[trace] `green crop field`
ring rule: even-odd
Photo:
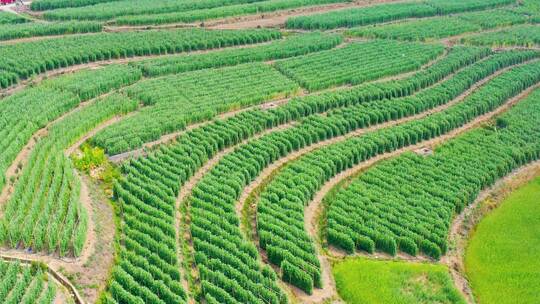
[[[479,199],[491,195],[503,179],[513,181],[540,171],[540,4],[535,0],[111,0],[0,0],[0,303],[177,304],[245,304],[401,303],[444,304],[540,303],[534,241],[534,199],[514,199],[528,195],[518,191],[489,214]]]
[[[532,303],[540,298],[540,290],[528,286],[537,286],[539,282],[539,261],[535,258],[540,248],[540,243],[537,237],[540,230],[540,222],[537,216],[540,208],[538,201],[540,194],[540,178],[537,178],[528,184],[517,190],[502,202],[500,207],[487,216],[480,223],[472,235],[470,242],[467,248],[465,261],[467,274],[475,291],[476,296],[480,302],[514,303],[517,297],[525,303]],[[521,247],[520,244],[528,244]]]
[[[440,265],[433,265],[425,263],[412,263],[400,261],[381,261],[362,258],[356,258],[338,262],[333,267],[333,272],[336,278],[337,288],[340,294],[347,303],[394,303],[398,304],[429,303],[461,304],[466,303],[454,286],[446,268]]]

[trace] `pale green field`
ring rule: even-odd
[[[514,192],[503,202],[501,206],[485,217],[479,224],[471,239],[466,252],[465,262],[467,274],[470,280],[474,294],[479,304],[488,304],[492,303],[503,304],[508,303],[517,304],[540,303],[540,177]]]
[[[364,258],[350,258],[334,265],[333,271],[339,293],[343,300],[350,304],[370,304],[381,303],[404,304],[429,304],[465,303],[462,297],[454,287],[446,267],[441,265],[403,262],[399,261],[381,261]]]

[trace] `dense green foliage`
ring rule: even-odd
[[[286,24],[287,28],[316,29],[332,29],[342,27],[352,27],[392,21],[410,18],[426,17],[468,11],[486,9],[509,4],[515,3],[515,0],[456,0],[452,1],[442,0],[427,0],[418,2],[409,2],[377,5],[364,8],[354,8],[319,14],[289,18]]]
[[[350,304],[359,303],[371,304],[382,303],[405,304],[425,304],[429,303],[462,304],[466,303],[459,291],[455,289],[451,278],[445,266],[401,261],[388,261],[372,260],[364,258],[347,259],[334,265],[333,270],[338,291],[341,297],[345,302]]]
[[[338,85],[349,84],[354,85],[403,72],[411,71],[419,68],[442,53],[445,48],[441,45],[431,45],[380,40],[352,43],[342,48],[307,55],[276,62],[275,67],[284,74],[295,80],[310,91],[318,90]]]
[[[45,80],[40,84],[44,86],[69,91],[77,95],[84,100],[94,98],[111,90],[111,88],[120,88],[134,83],[141,79],[142,75],[141,71],[133,67],[122,65],[108,65],[103,67],[81,70],[71,74],[67,74],[60,77]]]
[[[234,16],[238,16],[252,14],[258,14],[301,7],[326,4],[340,2],[346,2],[351,0],[268,0],[258,2],[205,9],[192,11],[170,12],[172,13],[159,14],[127,16],[116,18],[115,23],[121,25],[140,25],[174,23],[186,23]]]
[[[497,47],[514,46],[520,46],[531,47],[540,44],[540,26],[532,25],[521,25],[498,31],[474,35],[460,39],[464,43],[474,45],[481,45]]]
[[[107,2],[122,1],[120,0],[34,0],[30,5],[30,9],[37,11],[49,10],[61,8],[86,6],[98,4]]]
[[[70,114],[50,127],[46,136],[38,140],[29,157],[28,163],[23,167],[21,175],[15,183],[14,191],[6,205],[0,228],[0,241],[5,242],[13,248],[20,246],[31,248],[35,251],[46,251],[50,253],[58,250],[60,257],[71,253],[76,256],[80,255],[86,238],[87,228],[87,218],[86,211],[79,201],[80,191],[80,182],[74,172],[71,160],[64,154],[64,150],[74,143],[82,136],[100,123],[117,115],[133,111],[139,104],[119,95],[111,95]]]
[[[358,36],[374,38],[387,38],[404,40],[419,41],[448,37],[469,32],[473,32],[496,27],[523,23],[527,22],[529,18],[525,15],[506,10],[495,10],[476,12],[459,15],[421,19],[379,26],[363,27],[350,30],[348,33],[354,36]]]
[[[246,3],[258,2],[264,0],[186,0],[182,1],[174,0],[162,0],[158,2],[150,0],[122,0],[102,3],[91,6],[60,9],[45,12],[43,16],[47,19],[56,20],[108,20],[119,16],[138,15],[145,15],[206,9],[217,7],[225,7],[231,5]]]
[[[395,96],[409,95],[440,80],[449,74],[488,55],[487,49],[457,47],[451,50],[448,56],[425,70],[403,80],[366,85],[351,89],[300,98],[274,109],[263,111],[258,109],[246,111],[224,120],[218,120],[205,126],[194,129],[179,137],[176,143],[162,147],[145,158],[134,159],[122,167],[126,178],[116,185],[115,193],[125,212],[137,211],[137,217],[145,221],[155,232],[153,240],[158,241],[165,238],[164,234],[170,234],[174,220],[162,212],[157,212],[154,206],[168,210],[174,207],[174,202],[182,184],[186,182],[209,158],[215,156],[217,152],[263,131],[312,114],[325,112],[330,109]],[[198,255],[197,264],[202,266],[204,277],[201,284],[204,298],[211,303],[218,303],[216,299],[233,303],[237,297],[253,296],[278,301],[285,301],[282,292],[264,292],[264,290],[275,290],[275,274],[268,268],[262,268],[256,257],[252,244],[243,239],[237,225],[232,224],[237,221],[236,214],[224,203],[212,207],[199,200],[198,211],[192,210],[192,232],[198,239],[197,244]],[[145,242],[130,249],[130,254],[121,254],[119,263],[125,260],[136,260],[140,261],[150,253],[145,247],[152,242],[145,238]],[[127,296],[126,290],[132,286],[112,283],[109,289]],[[231,195],[230,189],[224,182],[218,188]],[[254,282],[266,287],[253,294]],[[212,237],[203,232],[196,234],[201,230],[207,229],[220,237]],[[125,223],[134,229],[139,229],[135,221]],[[152,263],[159,263],[162,270],[165,264],[152,257]],[[244,282],[245,288],[239,287],[235,282]],[[242,271],[244,275],[232,270],[231,267]],[[238,246],[226,245],[229,240]],[[146,198],[149,193],[153,193],[151,200]],[[225,219],[223,213],[226,209],[229,212]],[[161,217],[169,219],[162,223]],[[236,291],[227,293],[231,288]]]
[[[8,12],[0,11],[0,25],[2,25],[2,27],[7,26],[7,24],[11,24],[24,23],[29,21],[29,20],[25,18],[10,12]]]
[[[56,290],[55,284],[48,278],[48,274],[38,265],[24,266],[17,262],[11,262],[0,260],[0,298],[2,303],[9,304],[52,304],[55,298]]]
[[[286,117],[300,115],[307,115],[313,111],[320,112],[327,110],[331,108],[344,106],[368,101],[409,95],[427,86],[432,85],[454,71],[487,55],[489,51],[486,49],[457,47],[452,49],[447,57],[428,68],[417,73],[413,76],[402,80],[387,82],[366,84],[354,88],[341,90],[334,92],[300,98],[295,98],[285,106],[286,112],[278,116]],[[125,151],[130,146],[119,149],[116,141],[112,140],[105,143],[106,138],[110,136],[108,131],[104,131],[96,136],[92,141],[102,147],[114,154]],[[132,124],[129,128],[136,128]],[[115,127],[109,130],[118,129]]]
[[[433,156],[426,157],[411,153],[406,153],[399,157],[382,163],[365,171],[348,186],[337,193],[329,204],[327,233],[329,243],[353,251],[358,240],[366,237],[372,240],[378,250],[395,254],[397,249],[414,255],[419,251],[437,260],[448,249],[447,236],[453,216],[475,199],[480,190],[490,185],[513,169],[540,156],[537,142],[539,129],[537,110],[538,102],[528,101],[515,107],[510,114],[503,116],[510,126],[502,130],[486,129],[472,132],[438,148]],[[536,62],[515,68],[495,78],[469,96],[460,104],[442,113],[433,115],[426,119],[405,124],[399,127],[424,133],[419,138],[431,137],[434,133],[446,133],[446,125],[464,122],[496,107],[525,88],[540,81],[540,64]],[[531,115],[523,115],[530,111]]]
[[[200,54],[191,54],[145,60],[131,63],[141,69],[146,76],[157,76],[169,74],[178,73],[208,68],[213,68],[251,62],[264,61],[279,59],[303,55],[313,52],[330,49],[343,42],[343,38],[339,35],[316,33],[311,33],[307,34],[297,35],[290,36],[283,40],[279,40],[265,45],[234,49],[218,51]]]
[[[129,84],[137,80],[137,70],[126,66],[111,66],[101,69],[84,71],[74,74],[70,74],[46,81],[42,84],[20,91],[0,101],[0,189],[7,183],[5,175],[6,170],[29,141],[33,134],[51,122],[77,106],[80,102],[97,96],[120,86]]]
[[[107,153],[114,154],[142,146],[146,142],[157,139],[162,135],[183,129],[188,125],[212,118],[220,113],[236,109],[240,109],[269,100],[292,95],[299,89],[296,84],[269,66],[262,63],[251,63],[218,69],[210,69],[185,73],[144,81],[134,85],[126,90],[127,95],[135,99],[140,100],[147,106],[136,114],[102,131],[93,138],[93,143],[106,148]]]
[[[192,29],[185,30],[155,31],[111,33],[105,33],[77,36],[72,36],[0,46],[0,87],[4,88],[16,83],[20,80],[50,70],[73,65],[118,58],[149,55],[158,55],[210,49],[243,44],[247,44],[267,41],[282,37],[278,31],[263,30],[227,31]]]
[[[540,220],[538,216],[540,209],[538,202],[540,195],[540,178],[538,177],[527,185],[520,188],[511,193],[509,197],[502,201],[500,206],[481,220],[472,235],[468,244],[465,257],[465,269],[475,297],[479,303],[489,303],[494,302],[504,304],[512,303],[517,299],[531,304],[540,298],[540,290],[529,287],[540,285],[540,262],[536,257],[540,249],[540,242],[536,236],[540,233]],[[527,116],[532,113],[537,116],[534,126],[537,127],[540,122],[538,115],[540,108],[540,90],[536,90],[529,98],[529,103],[536,103],[521,114]],[[510,128],[514,127],[513,122],[510,122]],[[532,139],[537,140],[538,134]],[[528,244],[523,247],[519,244]],[[518,117],[513,119],[522,119]]]
[[[81,33],[100,32],[102,29],[102,24],[95,22],[62,22],[60,23],[27,23],[7,25],[3,25],[0,28],[0,40],[7,40],[21,38],[40,36],[74,34]]]
[[[367,159],[380,153],[413,143],[421,138],[422,134],[411,136],[408,143],[406,137],[387,146],[381,146],[385,136],[397,134],[409,125],[416,126],[431,123],[431,118],[424,118],[415,122],[366,134],[364,140],[362,136],[336,144],[335,148],[329,146],[301,157],[299,161],[294,161],[275,176],[261,193],[257,213],[257,229],[261,248],[266,249],[269,261],[278,265],[286,261],[291,265],[295,272],[305,272],[312,276],[315,287],[320,287],[320,274],[306,266],[310,264],[319,267],[312,241],[304,231],[303,214],[303,205],[307,204],[324,180],[360,161]],[[268,161],[282,157],[285,152],[273,153],[271,147],[279,142],[287,142],[295,150],[318,141],[349,133],[354,130],[420,113],[452,100],[482,78],[493,73],[502,66],[526,59],[504,54],[465,69],[447,81],[412,96],[394,100],[368,103],[329,112],[327,117],[316,119],[308,119],[296,127],[282,132],[275,132],[268,136],[274,138],[270,142],[257,144],[258,149],[247,149],[271,156],[264,158]],[[362,240],[362,248],[383,247],[388,253],[395,254],[395,249],[385,240],[376,239],[373,245]],[[329,158],[325,167],[316,167],[315,162],[324,155]],[[348,150],[354,143],[358,144],[365,155],[356,151]],[[458,105],[435,115],[450,115]],[[236,156],[244,164],[243,169],[247,166],[249,160]],[[457,123],[446,127],[448,131],[461,125]],[[341,150],[347,154],[338,156],[331,153]],[[258,158],[245,152],[241,154],[250,159]],[[349,242],[348,252],[354,249],[354,243]],[[307,140],[298,141],[299,134]],[[251,168],[248,172],[256,172],[256,168]],[[376,146],[369,147],[365,141]],[[266,139],[262,138],[249,144]],[[416,127],[412,132],[419,132]]]

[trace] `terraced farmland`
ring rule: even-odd
[[[523,265],[535,265],[534,254],[511,255],[500,243],[489,256],[494,265],[516,265],[525,280],[483,261],[492,230],[509,239],[507,231],[482,217],[499,206],[512,221],[515,247],[523,240],[536,249],[533,215],[526,226],[518,220],[524,213],[508,211],[534,201],[507,203],[498,197],[538,176],[540,152],[540,50],[537,37],[540,6],[533,0],[424,0],[416,1],[280,0],[37,0],[0,7],[0,303],[162,303],[290,304],[297,303],[493,303],[493,294],[503,303],[532,303],[540,301],[529,282],[540,281],[540,271],[532,268],[525,274]],[[490,291],[490,283],[510,286]],[[469,246],[469,235],[480,224]]]

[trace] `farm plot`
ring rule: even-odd
[[[305,55],[309,53],[330,49],[342,43],[343,39],[340,35],[317,33],[308,33],[310,34],[294,35],[282,40],[275,41],[265,45],[234,49],[217,51],[201,54],[193,54],[181,55],[170,57],[151,59],[130,63],[135,66],[141,69],[145,75],[152,77],[185,72],[209,68],[214,68],[235,65],[243,63],[265,61]]]
[[[540,26],[534,25],[522,25],[498,31],[474,35],[462,38],[461,42],[472,45],[480,45],[497,47],[514,46],[534,47],[540,44]]]
[[[62,8],[73,7],[77,7],[88,6],[97,4],[102,3],[118,1],[122,0],[34,0],[30,5],[31,10],[39,11],[50,10]]]
[[[95,22],[61,22],[59,23],[29,23],[11,24],[9,25],[5,24],[0,27],[0,40],[6,40],[31,37],[55,35],[75,34],[97,32],[102,32],[102,24]]]
[[[343,48],[331,50],[276,62],[275,67],[284,74],[295,80],[303,86],[311,91],[323,89],[333,86],[347,84],[354,85],[392,75],[417,69],[442,53],[445,48],[441,45],[434,45],[379,40],[367,42],[352,43]]]
[[[187,23],[235,16],[239,16],[253,14],[259,14],[294,8],[318,5],[334,3],[347,2],[351,0],[267,0],[263,1],[257,1],[253,3],[242,4],[191,11],[184,11],[161,14],[141,15],[119,17],[114,20],[115,24],[122,25],[154,25],[170,23]]]
[[[535,237],[540,229],[540,224],[537,216],[539,209],[538,198],[540,194],[540,178],[537,177],[530,183],[514,191],[491,213],[481,220],[472,235],[466,251],[465,260],[465,269],[478,303],[489,303],[495,301],[499,303],[511,303],[518,298],[526,302],[533,302],[540,297],[539,290],[528,287],[540,284],[539,261],[535,257],[540,248],[540,242]],[[530,101],[538,103],[540,96],[540,90],[538,90],[529,97]],[[521,244],[527,244],[527,246],[521,246],[520,250],[515,250]],[[524,279],[527,283],[523,284]]]
[[[114,154],[142,146],[146,142],[157,139],[162,135],[184,129],[187,125],[212,118],[217,114],[235,109],[239,109],[268,100],[294,95],[299,89],[297,85],[269,66],[261,63],[253,63],[219,69],[198,71],[144,81],[127,89],[126,93],[133,98],[141,101],[149,107],[143,109],[137,114],[104,130],[94,137],[93,142],[100,146],[105,147],[108,153]]]
[[[346,259],[337,263],[333,268],[339,293],[346,303],[364,303],[368,304],[383,303],[407,304],[430,303],[466,304],[460,293],[456,290],[445,266],[397,261],[382,261],[363,258],[355,259]]]
[[[55,298],[56,290],[55,284],[44,270],[38,264],[29,266],[23,265],[17,262],[10,262],[0,259],[0,296],[2,303],[41,304],[52,304]]]
[[[106,60],[138,56],[159,55],[210,49],[236,45],[263,42],[282,37],[279,31],[267,30],[223,31],[213,31],[197,29],[189,29],[187,30],[157,31],[127,32],[121,33],[102,33],[79,36],[69,36],[58,38],[0,46],[0,51],[3,55],[0,59],[0,87],[4,88],[15,84],[21,79],[25,79],[51,70],[74,65]]]
[[[69,254],[76,256],[80,255],[85,242],[87,231],[87,215],[79,200],[80,192],[80,182],[74,174],[73,166],[70,159],[64,155],[64,150],[77,141],[80,137],[100,123],[115,116],[133,111],[139,104],[120,95],[112,95],[74,112],[50,127],[47,135],[38,141],[29,158],[28,164],[24,166],[20,177],[15,183],[15,189],[5,207],[0,227],[0,241],[14,248],[20,247],[30,248],[34,251],[46,251],[50,253],[57,251],[60,256],[65,256]]]
[[[390,4],[384,4],[363,8],[355,8],[319,14],[289,18],[286,23],[287,28],[293,28],[309,30],[319,29],[322,30],[333,29],[343,27],[352,27],[394,21],[409,18],[414,18],[429,17],[439,15],[487,9],[505,5],[515,4],[515,0],[491,0],[477,1],[459,0],[450,2],[443,0],[427,0],[419,2],[409,2]]]
[[[327,233],[329,243],[352,252],[356,249],[369,251],[380,250],[393,254],[398,250],[414,255],[421,252],[436,259],[446,252],[448,230],[453,216],[474,200],[480,191],[514,169],[540,157],[537,143],[539,130],[538,99],[530,98],[521,102],[508,113],[498,118],[496,125],[475,130],[438,147],[433,155],[425,157],[411,153],[406,153],[399,157],[382,163],[364,172],[347,187],[339,191],[329,204]],[[517,68],[499,80],[508,81],[517,80],[516,72],[533,68],[533,64],[522,68]],[[494,83],[485,87],[493,90]],[[499,83],[497,87],[504,88],[504,83]]]
[[[0,23],[2,26],[10,24],[15,24],[29,22],[29,20],[25,18],[15,14],[8,12],[0,11]]]
[[[495,109],[523,90],[540,81],[540,64],[536,63],[515,68],[495,78],[460,102],[441,111],[416,120],[405,122],[396,126],[384,128],[329,145],[301,156],[288,164],[274,176],[260,196],[260,200],[257,205],[257,227],[261,248],[265,248],[270,262],[280,266],[284,280],[304,290],[309,294],[314,286],[320,286],[320,272],[316,263],[317,259],[311,239],[305,232],[303,219],[304,207],[311,199],[317,190],[329,179],[338,173],[358,163],[380,154],[418,143],[447,133],[466,124],[474,118]],[[349,239],[347,250],[353,249],[357,246],[370,252],[376,249],[395,255],[397,250],[397,241],[392,237],[377,231],[368,238],[359,238]],[[419,246],[423,253],[438,259],[446,247],[446,239],[432,238],[433,242],[422,239]],[[407,240],[407,248],[413,255],[418,249],[413,241]],[[497,96],[487,102],[486,94],[495,92]],[[515,83],[510,87],[501,86],[508,83],[510,79]]]
[[[200,9],[207,9],[217,7],[225,7],[230,5],[255,2],[264,1],[262,0],[189,0],[185,1],[167,0],[163,0],[159,2],[144,0],[125,0],[121,1],[115,1],[97,4],[92,6],[59,9],[45,12],[44,17],[51,20],[109,20],[119,16],[135,15],[154,14],[174,12],[190,11]]]
[[[516,24],[525,23],[529,20],[528,16],[505,10],[491,10],[486,11],[470,13],[445,17],[439,17],[422,19],[385,25],[369,27],[362,27],[348,31],[349,35],[373,38],[385,38],[416,41],[424,41],[434,39],[438,39],[470,32],[474,32],[501,26],[506,26]]]
[[[42,84],[21,91],[4,99],[0,103],[0,115],[1,119],[0,128],[0,188],[4,188],[6,181],[6,171],[35,133],[80,104],[80,102],[97,96],[118,87],[132,83],[140,77],[141,73],[133,68],[125,66],[112,66],[101,69],[85,71],[52,79]]]
[[[178,138],[176,143],[162,147],[145,158],[134,159],[122,167],[126,178],[116,186],[115,193],[118,200],[124,203],[124,210],[133,210],[138,217],[143,218],[154,230],[164,231],[156,234],[156,241],[163,238],[163,234],[172,233],[171,226],[174,220],[169,217],[169,224],[159,223],[163,213],[154,211],[155,208],[171,208],[181,187],[209,158],[213,157],[220,151],[267,129],[334,108],[393,96],[406,95],[431,85],[449,74],[486,56],[489,52],[485,49],[457,47],[451,51],[447,57],[427,69],[401,81],[366,85],[339,93],[333,92],[317,96],[298,98],[294,101],[267,111],[251,110],[236,115],[225,120],[218,120],[204,127],[197,128]],[[230,285],[225,282],[254,282],[247,285],[248,290],[238,287],[231,297],[254,296],[279,302],[283,301],[283,295],[280,291],[252,294],[253,288],[258,283],[267,285],[270,290],[275,290],[275,274],[268,268],[263,268],[256,260],[252,245],[236,236],[240,233],[237,227],[235,231],[224,240],[236,240],[243,244],[238,251],[224,245],[203,245],[217,240],[217,238],[204,239],[204,235],[199,235],[205,254],[201,258],[210,252],[216,259],[198,261],[222,266],[211,268],[220,273],[213,280],[210,275],[203,284],[202,294],[209,302],[216,298],[231,299],[223,289]],[[150,252],[133,246],[130,254],[121,254],[121,260],[140,260]],[[227,254],[221,256],[213,254],[230,250],[234,252],[250,252],[251,258],[242,253],[239,261],[235,255]],[[252,268],[245,271],[248,280],[236,272],[229,272],[230,267]],[[220,223],[223,218],[221,212],[218,218],[205,211],[205,214]],[[143,193],[155,193],[152,199],[144,199]],[[124,224],[139,229],[133,220]],[[204,217],[200,217],[199,225],[205,225]],[[158,263],[165,265],[157,259],[152,259],[152,263]],[[122,291],[121,286],[113,283],[116,289]],[[220,227],[211,225],[212,231]],[[122,285],[126,288],[131,285]]]

